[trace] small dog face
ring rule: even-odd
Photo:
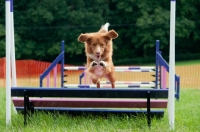
[[[104,60],[106,56],[107,55],[112,53],[112,44],[111,40],[117,38],[118,36],[118,34],[113,30],[108,31],[110,32],[101,32],[91,33],[81,34],[78,39],[79,42],[84,42],[85,44],[85,51],[87,56],[96,61]]]
[[[106,48],[107,43],[103,40],[105,39],[98,38],[100,39],[94,38],[89,38],[91,39],[87,40],[87,50],[91,52],[89,52],[92,59],[93,58],[95,60],[100,60],[102,55]]]

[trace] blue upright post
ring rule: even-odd
[[[81,81],[85,74],[84,75],[84,71],[79,77],[79,84],[82,84],[82,81]]]
[[[155,84],[156,88],[158,88],[158,73],[159,61],[156,56],[156,81],[155,79],[156,86]],[[156,55],[157,53],[158,51],[159,53],[160,41],[159,40],[156,40]]]
[[[178,76],[177,84],[176,95],[177,93],[177,98],[179,101],[180,89],[180,76]]]
[[[41,88],[43,84],[42,81],[42,74],[40,74],[40,86]]]
[[[61,62],[61,87],[63,87],[64,79],[64,39],[61,43],[62,59]]]

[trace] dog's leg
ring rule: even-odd
[[[92,76],[91,79],[94,84],[96,84],[97,88],[100,88],[100,81],[96,76]]]
[[[112,88],[115,88],[115,83],[111,83]]]
[[[113,70],[111,69],[112,65],[107,61],[100,61],[99,64],[101,66],[104,68],[105,68],[105,73],[107,74],[111,72]]]
[[[88,60],[88,64],[87,65],[89,66],[87,70],[86,71],[88,74],[89,75],[91,76],[91,81],[92,79],[93,84],[96,84],[96,87],[99,88],[100,88],[100,83],[99,78],[94,75],[96,65],[97,67],[98,65],[99,64],[95,61],[90,62],[92,61],[90,60]]]
[[[108,62],[104,61],[100,61],[99,64],[101,66],[106,69],[104,70],[106,74],[110,73],[111,72],[111,68]]]
[[[99,64],[95,61],[92,61],[90,65],[92,67],[94,67],[98,65]]]
[[[97,88],[100,88],[100,82],[97,83]]]
[[[109,61],[101,61],[100,60],[99,65],[107,69],[104,71],[106,72],[108,80],[110,81],[112,88],[115,88],[115,80],[114,69],[115,71],[113,64],[108,62]]]
[[[97,62],[88,57],[87,58],[87,64],[86,64],[88,72],[89,71],[92,71],[90,70],[94,68],[92,67],[95,67],[99,64]]]
[[[107,63],[104,61],[100,61],[99,64],[100,66],[105,67],[107,66]]]
[[[91,75],[93,75],[95,69],[93,68],[95,67],[99,64],[98,63],[94,61],[92,61],[89,65],[87,69],[86,70],[87,73]]]
[[[115,88],[115,83],[114,72],[113,71],[108,74],[107,75],[107,79],[110,81],[112,88]]]

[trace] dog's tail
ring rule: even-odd
[[[106,25],[102,25],[101,29],[98,31],[103,33],[104,32],[108,32],[108,27],[111,25],[108,23],[104,24]]]

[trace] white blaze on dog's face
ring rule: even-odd
[[[110,53],[112,49],[112,39],[114,39],[118,37],[118,34],[113,30],[108,31],[110,32],[101,32],[91,33],[81,34],[78,39],[79,42],[81,42],[85,43],[85,49],[86,55],[94,60],[98,61],[102,60],[102,59],[107,56],[104,56]]]

